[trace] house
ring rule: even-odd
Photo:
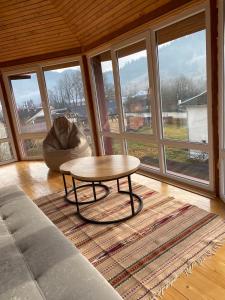
[[[179,100],[178,105],[179,109],[187,112],[187,120],[188,136],[188,140],[193,142],[208,143],[208,128],[207,97],[207,93],[205,90],[204,92],[183,101]]]
[[[10,0],[1,0],[0,6],[0,300],[18,299],[37,300],[103,300],[142,299],[183,300],[188,299],[225,300],[225,142],[225,85],[224,81],[225,59],[225,0],[119,0]]]

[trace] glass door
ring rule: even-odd
[[[3,96],[0,88],[0,165],[15,161],[16,159],[16,155],[13,142],[12,140],[10,127],[9,124],[3,100]]]

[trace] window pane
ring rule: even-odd
[[[103,141],[105,153],[107,155],[111,155],[122,154],[121,142],[120,141],[110,137],[103,137]]]
[[[139,141],[127,141],[127,144],[128,154],[136,157],[139,158],[142,164],[154,167],[159,168],[159,155],[158,146],[155,144],[149,144]]]
[[[23,142],[25,153],[27,157],[31,157],[42,156],[42,149],[43,139],[27,139],[23,141]]]
[[[111,56],[110,50],[92,58],[92,66],[95,79],[96,94],[98,103],[99,112],[100,120],[102,131],[107,132],[119,132],[119,127],[118,116],[115,98],[115,92],[113,76],[113,72]]]
[[[0,103],[0,139],[3,138],[7,138],[8,135],[7,130],[5,119],[3,113],[2,105],[1,104],[1,100]]]
[[[37,75],[34,73],[26,74],[18,75],[18,79],[11,79],[11,82],[15,100],[20,125],[20,129],[21,133],[32,132],[37,132],[46,131],[46,126],[43,108],[42,109],[42,105],[39,88],[37,79]]]
[[[2,142],[4,143],[0,143],[0,162],[9,161],[7,160],[12,160],[14,158],[11,146],[8,142]]]
[[[146,49],[145,40],[138,43],[122,49],[117,52],[120,79],[122,102],[124,112],[125,122],[125,128],[127,132],[136,132],[144,134],[152,134],[152,126],[150,100],[149,81],[148,74],[148,70],[147,53]]]
[[[208,153],[202,151],[190,149],[178,149],[169,147],[165,147],[166,161],[166,165],[168,173],[174,173],[182,176],[183,177],[200,181],[204,183],[209,183],[209,172]]]
[[[81,128],[88,138],[89,142],[91,138],[91,130],[88,122],[85,97],[84,92],[82,78],[80,66],[72,66],[74,67],[53,68],[52,70],[44,71],[45,78],[47,89],[51,110],[51,116],[53,120],[59,116],[65,116],[73,122],[75,122],[78,127]]]
[[[203,30],[169,41],[158,46],[159,70],[160,77],[161,97],[162,110],[163,132],[164,138],[193,142],[208,143],[207,96],[206,52],[206,30]],[[157,34],[157,39],[160,40],[160,35]]]

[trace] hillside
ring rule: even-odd
[[[198,80],[205,76],[205,65],[206,67],[205,58],[205,31],[198,32],[199,33],[182,38],[163,45],[159,47],[159,67],[161,80],[172,80],[180,75],[184,75],[197,81]],[[140,58],[126,63],[121,69],[120,72],[121,85],[123,89],[127,83],[131,84],[135,83],[142,90],[142,83],[146,80],[147,76],[146,57],[140,57]],[[28,86],[25,80],[18,80],[14,81],[13,86],[16,92],[17,100],[21,103],[32,98],[36,103],[38,100],[37,85],[34,78],[32,78]],[[48,72],[47,79],[48,77],[48,88],[53,90],[59,79],[66,71],[60,73],[56,71]],[[113,82],[113,77],[112,72],[105,72],[108,82]]]

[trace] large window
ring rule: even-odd
[[[170,25],[149,31],[133,40],[116,45],[104,53],[91,57],[91,64],[94,83],[94,92],[97,102],[100,127],[100,135],[104,137],[102,150],[104,154],[125,153],[136,156],[140,159],[142,166],[159,174],[200,186],[209,189],[213,189],[212,174],[212,151],[209,126],[211,117],[210,105],[211,101],[208,91],[207,34],[205,18],[205,12],[201,12]],[[114,122],[108,108],[109,99],[115,105],[114,113],[117,117]],[[110,94],[106,96],[106,85],[111,84]]]
[[[56,64],[49,66],[38,66],[26,67],[20,70],[4,72],[4,78],[8,95],[12,103],[11,108],[14,118],[13,118],[21,154],[22,158],[34,159],[42,157],[42,144],[45,137],[51,126],[54,119],[60,116],[65,116],[74,123],[85,133],[89,143],[92,144],[92,134],[88,116],[84,89],[80,64],[77,60],[73,62]]]

